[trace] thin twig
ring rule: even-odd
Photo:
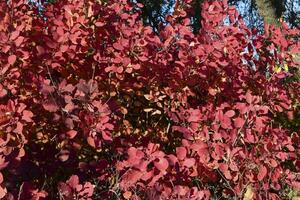
[[[20,187],[18,195],[18,199],[16,200],[20,200],[21,198],[21,196],[23,189],[24,182],[23,182]]]

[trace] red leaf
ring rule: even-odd
[[[253,100],[253,97],[249,91],[246,93],[246,99],[247,103],[251,104]]]
[[[7,193],[7,189],[4,187],[0,186],[0,199],[4,198]]]
[[[286,145],[287,149],[290,151],[295,151],[295,148],[291,145]]]
[[[228,111],[224,114],[230,118],[234,116],[235,114],[236,113],[232,110],[230,110]]]
[[[255,121],[256,129],[259,130],[263,128],[265,126],[261,117],[256,117]]]
[[[163,171],[164,171],[168,168],[169,164],[167,160],[168,159],[163,158],[158,158],[154,163],[154,165],[158,170]]]
[[[59,192],[63,194],[64,196],[68,197],[72,197],[72,188],[65,183],[61,182],[59,184]]]
[[[210,87],[208,89],[209,94],[213,96],[215,96],[217,94],[217,90]]]
[[[197,121],[201,120],[202,114],[201,116],[201,111],[196,109],[192,109],[190,112],[190,117],[188,119],[189,122],[199,122]]]
[[[3,88],[3,87],[0,83],[0,98],[5,97],[7,94],[7,90]]]
[[[154,170],[152,170],[148,172],[144,172],[143,176],[140,178],[145,181],[146,181],[153,177],[154,175]]]
[[[54,112],[58,111],[59,108],[58,107],[54,102],[50,101],[45,101],[47,102],[44,102],[42,106],[43,106],[44,109],[50,112]]]
[[[66,52],[69,48],[69,46],[67,45],[62,45],[60,48],[61,53],[62,52]]]
[[[129,191],[127,191],[123,193],[123,197],[126,199],[130,199],[132,195],[133,194]]]
[[[86,182],[83,186],[83,187],[84,190],[78,194],[81,196],[92,197],[94,190],[94,184],[93,186],[90,182]]]
[[[112,139],[111,134],[105,131],[103,131],[102,134],[102,138],[107,141],[112,141]]]
[[[247,131],[249,132],[246,132],[245,137],[245,141],[251,143],[255,143],[256,141],[255,137],[251,131]]]
[[[278,166],[277,161],[273,159],[270,159],[269,162],[270,166],[274,168]]]
[[[261,165],[258,173],[257,176],[258,181],[262,181],[265,177],[267,174],[267,168],[263,165]]]
[[[226,178],[226,179],[231,180],[232,178],[232,176],[228,168],[228,165],[223,163],[222,162],[219,166],[220,171],[223,173]]]
[[[45,49],[41,46],[37,45],[39,46],[36,46],[36,49],[38,53],[38,55],[41,55],[45,53]]]
[[[187,152],[186,148],[184,147],[177,147],[176,150],[176,154],[178,159],[180,160],[184,160],[186,158]]]
[[[119,72],[119,74],[123,72],[123,67],[118,67],[116,71],[118,74]]]
[[[240,128],[243,127],[243,126],[245,122],[246,121],[242,118],[239,117],[234,120],[234,125],[236,128]]]
[[[231,128],[231,123],[232,125],[230,118],[225,115],[224,115],[222,119],[221,120],[221,127],[225,129],[227,129]]]
[[[87,141],[89,145],[95,148],[96,146],[95,139],[91,137],[87,137]]]
[[[69,180],[65,182],[74,189],[75,189],[75,188],[79,183],[79,179],[77,175],[73,175],[68,179]]]
[[[64,35],[64,31],[62,27],[58,27],[57,29],[57,33],[59,36],[63,36]]]
[[[8,58],[8,62],[11,66],[12,65],[15,63],[17,57],[15,56],[17,55],[10,55]]]
[[[239,171],[239,169],[236,163],[237,162],[231,161],[229,165],[229,168],[233,171]]]
[[[66,133],[69,138],[72,139],[77,135],[77,131],[73,130],[71,130]]]
[[[61,150],[58,156],[59,160],[63,162],[67,161],[69,158],[69,154],[70,154],[68,150]]]
[[[74,110],[75,106],[72,102],[71,102],[67,104],[64,109],[68,112],[72,112]]]
[[[105,23],[101,22],[96,22],[95,25],[97,27],[101,27],[105,25]]]
[[[14,41],[17,48],[18,47],[22,44],[23,40],[24,42],[24,37],[21,36],[19,37]]]
[[[25,110],[23,112],[22,120],[26,121],[27,122],[32,122],[32,119],[31,118],[33,117],[33,113],[31,111]]]
[[[228,65],[229,63],[225,60],[221,61],[217,61],[219,62],[217,63],[223,67],[229,66]]]
[[[10,36],[10,39],[13,40],[14,40],[19,36],[20,32],[21,31],[15,30],[17,31],[13,31]]]
[[[176,156],[171,154],[172,155],[168,155],[167,159],[168,159],[169,164],[173,166],[177,163],[178,163],[178,160]]]
[[[116,50],[120,50],[120,51],[124,50],[123,46],[119,43],[114,43],[113,46]]]
[[[74,124],[72,119],[70,118],[66,118],[65,123],[66,127],[70,129],[73,129],[74,128]]]
[[[143,56],[139,56],[138,59],[143,62],[148,61],[148,58],[147,57],[142,55]]]
[[[23,129],[23,124],[19,122],[17,122],[17,126],[14,131],[16,133],[20,134],[21,136]]]
[[[188,158],[184,160],[183,165],[184,166],[188,168],[189,168],[195,165],[195,159],[193,158]]]
[[[291,184],[292,187],[298,190],[300,190],[300,182],[295,181],[294,180]]]

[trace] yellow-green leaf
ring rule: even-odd
[[[281,71],[281,67],[276,65],[275,65],[273,69],[274,72],[276,73],[280,73]]]
[[[284,64],[284,69],[287,73],[289,69],[287,64]]]

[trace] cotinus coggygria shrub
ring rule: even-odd
[[[24,0],[0,1],[0,193],[0,199],[147,199],[153,200],[166,199],[279,199],[290,198],[292,193],[300,189],[299,130],[299,83],[294,78],[299,67],[293,57],[299,53],[299,30],[291,29],[283,22],[281,27],[265,26],[264,33],[248,28],[234,7],[228,5],[226,1],[203,1],[202,6],[202,27],[197,35],[191,31],[188,15],[192,8],[192,0],[181,0],[172,14],[166,17],[166,24],[160,25],[158,35],[149,27],[143,25],[140,15],[142,5],[123,0],[61,0],[46,4],[42,10]]]

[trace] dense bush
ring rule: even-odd
[[[218,198],[271,199],[288,198],[290,192],[300,188],[299,166],[299,125],[298,120],[300,84],[292,79],[298,66],[293,60],[293,54],[299,53],[298,31],[290,29],[283,23],[281,28],[265,26],[264,34],[248,29],[234,7],[227,6],[226,1],[205,2],[202,6],[202,28],[197,35],[192,33],[186,14],[191,8],[191,1],[182,1],[171,16],[167,16],[168,25],[160,25],[159,35],[155,34],[150,27],[143,26],[139,13],[142,5],[132,5],[126,1],[76,0],[62,0],[46,5],[42,13],[24,0],[14,0],[0,3],[0,58],[1,66],[0,75],[1,129],[0,197],[6,199],[210,199]]]

